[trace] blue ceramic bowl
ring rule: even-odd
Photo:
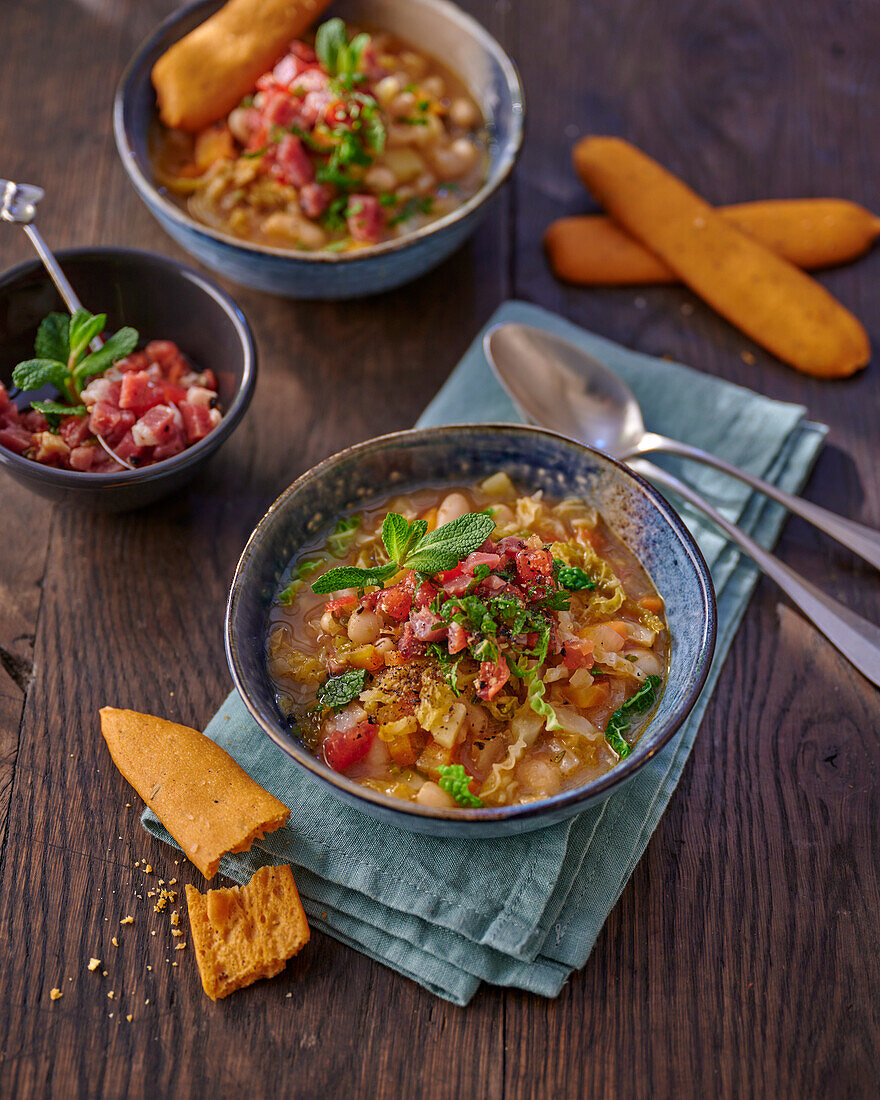
[[[302,476],[281,495],[258,524],[241,557],[232,584],[226,615],[226,649],[233,680],[257,723],[284,753],[332,794],[368,814],[405,829],[438,835],[503,836],[545,827],[580,812],[622,787],[666,744],[692,709],[707,676],[715,644],[716,620],[714,592],[708,569],[696,544],[675,511],[655,489],[615,459],[549,432],[527,426],[490,424],[420,429],[392,434],[364,442],[332,456]],[[558,497],[579,496],[597,507],[613,531],[636,553],[665,602],[671,637],[670,670],[658,708],[630,756],[613,770],[585,786],[525,805],[471,810],[434,810],[369,790],[333,770],[309,753],[290,731],[276,703],[266,664],[268,617],[283,571],[305,542],[334,523],[340,514],[363,506],[378,497],[428,485],[456,485],[477,481],[503,468],[517,484]]]
[[[114,131],[119,154],[134,186],[160,224],[182,247],[208,267],[241,284],[293,298],[328,299],[360,297],[391,289],[414,279],[438,265],[465,241],[485,214],[487,202],[511,172],[523,138],[524,96],[516,68],[499,45],[476,21],[447,0],[337,0],[325,17],[337,15],[360,24],[393,31],[405,40],[439,58],[462,79],[482,110],[490,131],[490,164],[487,179],[478,192],[454,212],[404,237],[353,253],[309,252],[252,244],[204,225],[187,215],[154,183],[147,138],[155,115],[155,97],[150,78],[152,66],[167,48],[218,9],[222,0],[203,0],[170,16],[140,48],[122,77],[114,102]]]
[[[145,506],[183,486],[232,434],[249,405],[256,380],[256,349],[247,321],[231,298],[208,278],[171,258],[130,249],[100,247],[64,250],[55,254],[85,307],[108,313],[108,329],[115,330],[124,324],[134,326],[144,339],[173,339],[194,364],[215,371],[224,416],[216,428],[201,441],[172,458],[136,470],[113,473],[93,473],[51,468],[0,447],[0,466],[28,488],[47,498],[98,511],[121,511]],[[40,261],[33,259],[0,276],[0,379],[9,389],[14,365],[33,356],[34,339],[41,319],[49,312],[67,310]]]

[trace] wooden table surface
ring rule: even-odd
[[[498,303],[513,296],[539,303],[629,347],[677,358],[780,399],[802,402],[832,429],[805,496],[880,528],[880,363],[847,382],[823,383],[800,376],[765,355],[681,288],[587,291],[560,286],[548,273],[539,242],[548,220],[589,205],[569,165],[571,141],[588,131],[622,134],[655,155],[715,203],[788,196],[838,195],[880,209],[880,6],[867,0],[691,2],[684,0],[467,0],[466,5],[511,52],[524,76],[530,119],[518,171],[469,245],[434,273],[405,289],[359,303],[294,303],[230,286],[256,330],[261,378],[249,416],[207,470],[183,493],[142,513],[104,518],[49,505],[4,477],[0,572],[0,898],[0,1096],[216,1096],[318,1097],[869,1096],[880,1081],[880,795],[880,696],[764,581],[736,638],[681,784],[586,966],[554,1001],[485,986],[464,1011],[320,933],[282,976],[214,1005],[202,994],[191,950],[172,958],[167,920],[153,913],[136,860],[147,859],[156,878],[202,881],[139,826],[139,801],[113,769],[100,737],[96,710],[114,703],[202,726],[230,688],[221,635],[226,589],[247,534],[277,493],[313,463],[350,442],[411,425]],[[172,5],[171,0],[34,0],[2,6],[4,60],[0,72],[1,174],[46,187],[39,224],[52,245],[116,243],[183,256],[152,220],[127,181],[112,143],[110,106],[116,79],[135,47]],[[796,520],[778,545],[781,556],[831,593],[880,623],[880,583],[870,568]],[[864,320],[879,346],[880,250],[821,280]],[[30,256],[23,237],[2,231],[3,268]],[[109,974],[86,971],[93,954]]]

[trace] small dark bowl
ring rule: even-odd
[[[621,463],[597,451],[546,431],[517,424],[456,425],[401,432],[364,442],[332,456],[302,476],[279,497],[259,523],[242,554],[231,586],[226,619],[226,648],[233,679],[250,712],[267,736],[330,794],[383,821],[416,832],[477,837],[510,835],[548,826],[580,812],[621,788],[668,742],[692,709],[708,674],[715,643],[716,621],[714,590],[705,560],[683,522],[658,491]],[[583,786],[528,804],[468,810],[432,809],[375,792],[328,768],[293,736],[277,705],[265,658],[268,617],[283,571],[304,544],[348,510],[360,509],[376,498],[427,485],[459,485],[477,481],[503,468],[516,483],[555,497],[577,496],[597,506],[607,524],[638,557],[664,600],[671,639],[669,669],[658,707],[629,756],[609,772]]]
[[[177,456],[131,472],[93,473],[57,469],[37,463],[0,446],[0,463],[12,476],[42,496],[102,511],[120,511],[144,506],[181,487],[234,431],[249,405],[256,380],[256,351],[249,325],[233,300],[211,280],[175,260],[147,252],[118,248],[86,248],[61,251],[56,256],[84,306],[107,314],[110,331],[129,324],[137,329],[142,340],[172,339],[195,365],[203,369],[211,368],[217,376],[223,419],[209,435]],[[34,340],[39,323],[48,312],[67,310],[41,263],[37,259],[20,265],[0,277],[0,380],[10,389],[12,369],[18,362],[33,357]]]

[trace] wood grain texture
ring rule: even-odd
[[[362,303],[292,303],[231,287],[255,328],[261,359],[261,380],[250,412],[230,442],[186,493],[137,515],[99,518],[49,506],[3,480],[6,521],[0,555],[0,924],[6,933],[0,1004],[0,1095],[86,1097],[233,1095],[519,1098],[605,1096],[868,1096],[880,1078],[879,874],[880,698],[777,594],[762,582],[743,622],[679,789],[585,967],[555,1001],[485,987],[463,1011],[320,934],[279,978],[212,1006],[204,999],[189,949],[174,953],[168,920],[145,894],[159,879],[202,882],[138,825],[139,804],[102,749],[96,711],[104,703],[147,710],[193,725],[203,725],[229,689],[221,636],[226,587],[247,534],[270,501],[304,469],[346,443],[411,424],[499,301],[513,295],[538,302],[630,347],[675,357],[778,398],[804,403],[833,429],[806,496],[880,527],[877,365],[845,384],[801,378],[754,348],[680,287],[583,291],[553,282],[541,253],[540,236],[549,220],[591,208],[570,166],[570,144],[585,132],[618,133],[642,146],[715,203],[830,193],[880,209],[879,9],[863,2],[597,0],[594,4],[466,0],[465,5],[508,47],[524,75],[530,114],[525,152],[515,177],[472,242],[438,271],[408,288]],[[39,224],[53,245],[118,242],[182,256],[134,196],[113,149],[108,106],[117,77],[135,46],[172,5],[170,0],[34,1],[4,8],[5,61],[0,70],[0,131],[5,173],[47,186]],[[779,547],[784,559],[875,621],[880,621],[878,577],[836,545],[792,520]],[[822,281],[866,322],[877,347],[880,249],[855,265],[822,275]],[[24,241],[3,232],[3,267],[29,257]],[[40,94],[19,94],[41,72]]]

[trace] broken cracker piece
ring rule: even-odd
[[[209,880],[216,873],[223,854],[245,851],[266,832],[274,831],[286,822],[291,811],[281,802],[263,789],[219,746],[197,730],[137,712],[106,707],[100,711],[103,735],[117,768],[159,818],[190,859]]]
[[[287,960],[298,953],[309,940],[309,928],[290,867],[282,866],[260,868],[246,886],[208,891],[204,896],[190,885],[186,886],[193,947],[205,992],[214,1001],[258,980],[271,977],[283,970]]]

